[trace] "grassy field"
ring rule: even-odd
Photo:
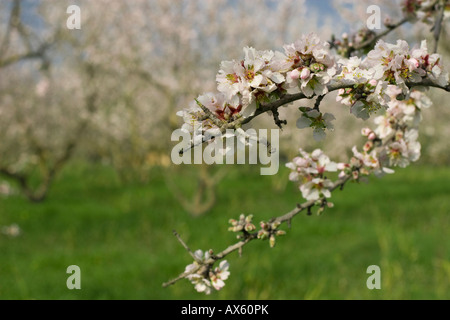
[[[231,275],[224,289],[209,296],[197,293],[186,279],[164,290],[162,283],[182,272],[191,259],[173,236],[171,230],[176,229],[193,249],[213,249],[218,251],[234,241],[234,235],[227,231],[227,219],[238,217],[240,213],[253,214],[257,222],[290,211],[300,199],[298,189],[291,183],[280,187],[280,180],[288,174],[283,168],[277,177],[260,176],[258,168],[231,168],[219,187],[217,204],[208,214],[197,218],[190,217],[167,189],[162,171],[156,169],[149,184],[122,185],[110,167],[89,165],[70,165],[54,184],[48,200],[39,204],[30,204],[18,195],[0,199],[0,226],[18,223],[23,233],[15,238],[0,234],[0,299],[450,299],[450,241],[448,230],[450,219],[450,168],[410,167],[382,179],[372,178],[369,184],[349,184],[343,192],[333,194],[334,207],[320,216],[301,215],[296,218],[286,236],[279,239],[275,248],[270,249],[268,242],[256,241],[244,248],[242,258],[235,253],[228,257]],[[68,290],[66,286],[66,267],[74,264],[81,267],[81,290]],[[368,290],[366,268],[371,265],[380,265],[382,290]],[[176,180],[179,185],[187,189],[194,183],[190,177],[180,175]]]

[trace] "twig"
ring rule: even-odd
[[[282,125],[287,125],[287,120],[280,120],[279,115],[278,109],[277,108],[273,108],[272,111],[273,117],[276,125],[281,129],[282,129]]]
[[[195,100],[197,104],[204,112],[208,117],[217,127],[221,127],[225,122],[216,117],[212,112],[196,99]]]
[[[442,23],[444,15],[444,13],[446,5],[445,0],[441,3],[439,14],[438,12],[438,15],[434,26],[434,30],[433,35],[435,40],[433,53],[436,53],[438,48],[438,45],[442,27]]]
[[[181,238],[179,234],[174,230],[173,229],[173,234],[175,235],[177,239],[181,244],[188,252],[195,261],[200,263],[202,261],[198,258],[197,258],[190,248],[187,245]]]
[[[406,18],[403,18],[403,19],[396,23],[387,27],[387,29],[382,32],[377,34],[372,38],[365,41],[356,46],[352,47],[351,53],[353,51],[355,51],[360,50],[370,46],[373,46],[377,41],[391,32],[405,23],[410,19]]]
[[[228,255],[235,251],[240,251],[245,245],[254,240],[257,239],[257,232],[251,233],[244,239],[228,247],[224,250],[203,262],[198,260],[193,254],[189,248],[181,239],[178,234],[174,230],[174,233],[185,248],[194,259],[196,261],[201,265],[192,271],[187,273],[185,272],[181,274],[175,278],[163,284],[163,288],[173,284],[178,281],[192,274],[196,273],[202,266],[206,266],[214,264],[217,261],[222,259]],[[294,217],[304,210],[313,207],[317,201],[323,201],[326,199],[323,197],[318,200],[310,200],[302,204],[298,204],[293,210],[283,215],[276,218],[271,219],[272,222],[277,222],[281,223],[286,222],[289,224],[293,217]],[[351,175],[348,175],[336,181],[330,189],[331,192],[348,182],[352,177]]]
[[[319,96],[318,96],[316,100],[314,105],[314,109],[320,112],[320,105],[325,96],[326,95],[321,95]]]

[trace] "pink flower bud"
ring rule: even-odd
[[[300,75],[300,73],[298,69],[294,69],[294,70],[290,72],[289,76],[292,80],[296,80],[299,79]]]
[[[307,79],[310,75],[310,70],[308,68],[304,68],[301,73],[301,79],[303,80]]]
[[[368,139],[372,141],[376,139],[376,134],[373,132],[371,132],[368,137]]]
[[[337,169],[340,170],[344,170],[349,167],[349,165],[345,163],[338,163],[337,165]]]
[[[277,236],[282,236],[286,234],[287,233],[283,230],[277,230],[276,235]]]
[[[363,149],[365,152],[369,152],[373,147],[373,143],[370,141],[369,141],[364,145]]]
[[[377,85],[378,81],[374,79],[371,79],[369,82],[370,85],[374,87]]]
[[[249,223],[248,222],[245,226],[245,231],[250,232],[254,231],[256,228],[253,224]]]
[[[361,134],[364,136],[369,136],[372,131],[370,128],[364,128],[361,130]]]
[[[276,240],[274,235],[273,234],[270,236],[269,243],[270,241],[270,246],[272,249],[275,245]]]
[[[416,68],[420,67],[419,66],[419,63],[417,59],[413,58],[410,58],[408,61],[410,64]]]

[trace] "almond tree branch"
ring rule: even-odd
[[[443,19],[444,17],[444,13],[446,5],[446,0],[443,0],[440,4],[439,11],[434,27],[433,35],[435,40],[433,53],[434,52],[435,54],[437,52],[439,40],[441,32]]]
[[[181,238],[179,234],[174,230],[173,229],[173,233],[177,239],[185,249],[191,256],[194,260],[194,261],[201,262],[195,255],[192,251],[187,245]]]
[[[191,250],[187,246],[178,236],[177,237],[183,246],[195,260],[201,264],[199,267],[189,272],[184,272],[175,278],[167,282],[163,283],[162,287],[167,287],[188,276],[196,273],[200,269],[201,265],[213,265],[216,261],[221,260],[230,254],[241,249],[250,242],[257,239],[257,232],[247,234],[244,240],[242,240],[228,247],[219,253],[215,254],[205,261],[199,262],[197,258],[193,255]],[[326,200],[326,197],[322,197],[318,200],[310,200],[298,205],[291,211],[281,216],[271,219],[270,222],[276,222],[280,223],[289,222],[297,215],[304,210],[312,207],[318,202]],[[337,180],[330,189],[331,192],[341,187],[347,183],[352,177],[351,175],[347,175],[342,178]],[[173,234],[177,235],[175,230]]]
[[[199,271],[201,266],[206,267],[212,266],[216,261],[220,260],[235,251],[241,251],[243,247],[252,241],[258,238],[258,232],[252,233],[244,233],[244,239],[228,247],[219,253],[213,255],[207,260],[199,262],[195,256],[185,243],[179,240],[185,248],[200,266],[194,270],[189,272],[184,272],[177,277],[163,284],[163,287],[167,287],[184,278]],[[275,109],[287,103],[307,97],[304,94],[300,93],[299,94],[287,95],[276,101],[263,106],[252,116],[248,118],[240,118],[230,123],[223,125],[222,129],[225,127],[232,127],[236,128],[237,126],[250,121],[257,116],[270,110]],[[319,202],[323,202],[327,200],[323,196],[318,200],[310,200],[298,205],[288,213],[271,219],[269,223],[277,223],[281,224],[285,222],[289,225],[292,219],[301,212],[307,209],[309,215],[311,211],[311,208]],[[442,86],[433,82],[429,79],[423,79],[423,81],[418,83],[408,82],[407,86],[411,88],[417,86],[427,86],[436,87],[450,92],[450,84]],[[334,182],[329,192],[335,191],[338,187],[341,191],[345,184],[352,179],[352,174],[348,174],[343,177]],[[329,92],[337,90],[342,88],[351,87],[351,85],[345,85],[337,83],[329,86]],[[317,99],[319,103],[325,97],[320,95]]]
[[[369,47],[373,47],[379,39],[380,39],[387,35],[391,32],[404,24],[410,20],[407,18],[403,18],[403,19],[396,23],[388,26],[386,30],[377,34],[373,37],[353,47],[353,51],[360,50]]]
[[[205,135],[200,142],[193,142],[186,148],[180,150],[178,154],[182,154],[197,146],[201,145],[206,142],[208,142],[226,132],[227,129],[236,129],[241,127],[241,126],[250,122],[257,117],[270,111],[273,112],[282,106],[305,98],[310,99],[314,98],[316,95],[308,97],[301,92],[294,94],[286,94],[276,101],[269,103],[260,105],[260,106],[253,115],[245,118],[241,117],[231,122],[224,122],[222,121],[217,134],[206,137]],[[407,82],[407,86],[410,88],[418,86],[434,87],[450,92],[450,82],[445,86],[432,82],[429,78],[425,78],[420,82]],[[351,88],[355,85],[336,82],[327,86],[329,93],[340,89]],[[320,103],[325,96],[326,95],[322,95],[317,98],[316,103]],[[220,120],[214,117],[211,121]],[[207,117],[206,119],[211,119]]]

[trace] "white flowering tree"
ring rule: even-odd
[[[345,35],[340,39],[325,41],[313,33],[305,35],[293,43],[285,45],[283,52],[267,50],[262,51],[246,46],[242,60],[223,61],[216,77],[217,91],[204,94],[195,99],[188,108],[178,113],[185,121],[181,129],[193,134],[190,148],[202,143],[210,142],[215,137],[206,133],[210,129],[223,134],[229,129],[237,130],[264,114],[270,114],[276,125],[281,128],[286,125],[286,120],[280,119],[279,108],[304,99],[315,99],[314,107],[299,107],[297,125],[299,129],[311,128],[316,140],[321,140],[333,127],[334,114],[321,111],[321,103],[325,96],[333,92],[337,93],[336,102],[345,105],[352,115],[361,119],[368,119],[375,114],[374,127],[361,129],[366,143],[352,148],[353,155],[345,162],[334,162],[324,151],[317,149],[310,153],[300,149],[298,155],[286,165],[291,171],[289,179],[297,184],[305,202],[298,204],[289,212],[255,224],[253,216],[242,214],[237,220],[230,220],[229,231],[237,233],[238,241],[219,252],[211,250],[193,252],[174,230],[175,236],[194,260],[180,275],[162,285],[166,287],[182,279],[190,280],[197,291],[208,294],[223,287],[230,274],[229,264],[225,259],[230,253],[240,250],[250,242],[256,240],[268,240],[271,248],[275,245],[277,237],[286,234],[280,227],[284,224],[290,225],[291,220],[304,210],[310,215],[314,209],[319,213],[333,206],[330,200],[333,190],[342,189],[350,181],[359,181],[366,176],[392,174],[395,167],[405,167],[419,159],[421,151],[418,127],[422,117],[422,110],[430,107],[432,101],[424,94],[431,86],[450,93],[449,74],[444,70],[442,59],[437,50],[443,23],[450,8],[448,1],[436,0],[407,0],[402,2],[403,18],[396,22],[386,21],[384,31],[378,33],[364,29],[352,35]],[[430,45],[424,40],[417,46],[411,47],[404,39],[393,43],[384,42],[383,37],[407,22],[413,23],[420,20],[432,25],[434,42]]]
[[[29,200],[37,202],[45,198],[55,177],[72,156],[80,136],[87,124],[87,120],[94,108],[93,93],[81,92],[78,80],[89,80],[85,72],[87,68],[80,68],[79,76],[85,75],[84,79],[77,77],[69,64],[54,64],[54,58],[64,52],[57,47],[70,46],[70,39],[64,31],[62,19],[51,28],[45,28],[39,32],[24,19],[24,2],[20,0],[1,2],[0,45],[0,115],[0,134],[1,144],[0,175],[16,182],[21,191]],[[80,61],[73,61],[74,65]]]

